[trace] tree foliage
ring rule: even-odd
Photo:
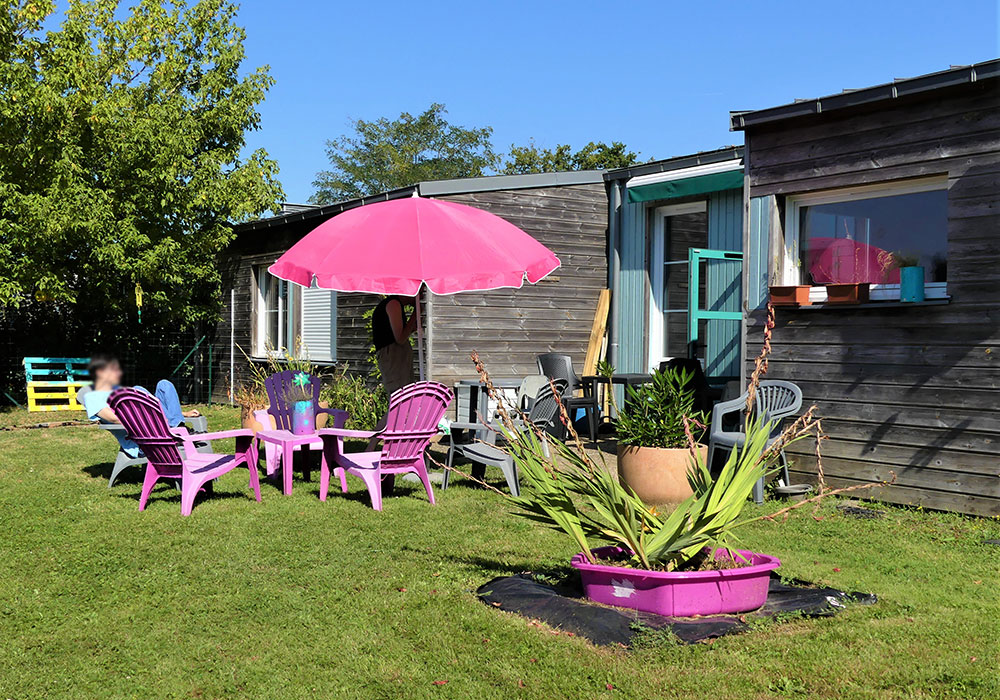
[[[466,128],[448,123],[445,105],[435,103],[417,116],[404,112],[395,121],[384,117],[373,121],[358,119],[352,122],[353,134],[341,136],[327,142],[327,154],[331,168],[318,173],[313,185],[318,189],[311,199],[314,203],[325,204],[377,193],[411,185],[419,181],[482,176],[494,169],[498,161],[491,142],[492,128]]]
[[[481,176],[495,174],[515,174],[619,168],[637,163],[639,156],[620,142],[591,142],[575,152],[570,145],[562,144],[550,149],[540,147],[533,141],[525,146],[512,145],[508,155],[501,154],[492,147],[492,127],[468,128],[454,125],[447,122],[445,105],[435,103],[418,116],[403,112],[398,119],[381,118],[373,121],[359,119],[352,122],[352,133],[327,141],[327,155],[331,168],[318,173],[313,185],[317,188],[311,199],[312,203],[327,204],[409,186],[421,181]]]
[[[127,11],[118,0],[72,0],[57,27],[51,0],[5,0],[0,27],[0,308],[44,304],[75,313],[95,308],[112,322],[134,314],[136,283],[142,287],[146,311],[182,324],[214,315],[219,277],[216,255],[233,237],[229,223],[261,215],[282,196],[275,164],[262,149],[242,156],[246,132],[259,126],[258,106],[272,82],[266,68],[244,71],[244,31],[233,23],[237,7],[226,0],[173,1],[141,0]]]
[[[559,144],[553,149],[540,147],[532,140],[527,146],[512,145],[502,168],[503,174],[521,174],[566,171],[612,169],[630,166],[639,161],[638,154],[629,150],[624,143],[615,141],[610,144],[599,142],[591,142],[575,152],[568,144]]]

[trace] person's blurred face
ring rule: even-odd
[[[119,386],[122,376],[122,370],[118,361],[112,361],[96,372],[96,382],[104,385]]]

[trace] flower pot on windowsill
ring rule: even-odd
[[[810,285],[791,285],[785,286],[779,285],[769,286],[770,299],[773,306],[806,306],[812,304],[809,297]]]
[[[827,303],[832,304],[849,304],[853,305],[866,303],[869,301],[870,283],[850,283],[826,284],[827,298]]]
[[[923,266],[907,266],[899,269],[900,275],[900,301],[912,303],[923,302],[925,299],[925,272]]]
[[[675,572],[653,571],[614,565],[628,553],[620,548],[611,546],[591,550],[598,561],[592,565],[581,552],[572,558],[571,565],[580,571],[584,591],[588,599],[599,603],[669,616],[682,616],[728,614],[747,612],[761,607],[766,600],[771,572],[781,566],[778,558],[743,550],[734,550],[737,562],[750,564],[731,568]],[[730,557],[725,549],[716,549],[713,555],[717,561]]]
[[[644,503],[651,506],[670,505],[678,504],[692,495],[692,490],[686,476],[691,464],[692,457],[689,448],[664,448],[624,445],[619,443],[617,465],[620,482],[625,485]],[[699,445],[700,456],[703,463],[707,458],[707,446]]]

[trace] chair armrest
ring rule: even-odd
[[[210,441],[222,439],[238,438],[242,437],[249,438],[254,438],[254,431],[247,429],[235,429],[235,430],[211,432],[207,433],[191,434],[186,432],[183,434],[174,433],[185,442]],[[171,429],[172,432],[179,429]]]
[[[361,439],[369,439],[377,435],[381,435],[381,431],[372,431],[350,430],[339,428],[325,428],[318,431],[317,435],[324,436],[328,436]]]
[[[722,423],[724,416],[739,410],[745,407],[748,396],[746,392],[739,397],[725,402],[717,403],[712,410],[712,420],[711,433],[722,433]]]
[[[341,429],[346,423],[350,416],[350,415],[347,411],[340,409],[317,407],[316,413],[317,415],[323,413],[330,415],[333,419],[335,429]]]
[[[123,424],[117,423],[97,423],[97,426],[101,429],[106,431],[110,433],[120,433],[126,435],[128,434]]]

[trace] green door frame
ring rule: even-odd
[[[700,264],[701,260],[719,260],[742,261],[743,253],[736,251],[726,251],[696,248],[690,248],[688,252],[689,288],[688,313],[688,341],[689,347],[699,339],[699,321],[703,319],[708,320],[742,320],[742,311],[718,311],[699,308]]]

